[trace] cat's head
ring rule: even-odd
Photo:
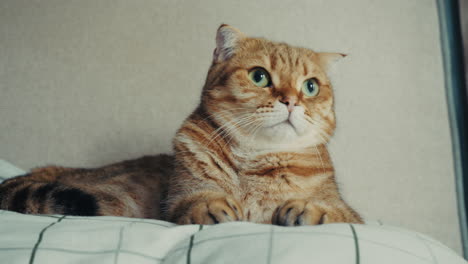
[[[301,148],[326,143],[335,130],[335,118],[333,108],[333,92],[327,73],[330,66],[345,55],[338,53],[318,53],[308,49],[295,47],[282,43],[278,43],[259,38],[248,37],[238,30],[228,25],[221,25],[218,30],[216,38],[216,47],[213,57],[213,63],[209,71],[202,96],[202,106],[205,110],[221,128],[224,134],[241,144],[246,144],[254,148],[266,149],[284,147]]]

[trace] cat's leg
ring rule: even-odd
[[[179,224],[215,224],[225,222],[236,221],[243,220],[243,212],[239,202],[234,198],[223,193],[209,191],[205,191],[187,197],[177,202],[169,214],[169,221]]]
[[[314,225],[328,223],[363,223],[363,221],[359,215],[341,199],[329,201],[318,201],[311,199],[293,199],[287,201],[275,210],[272,216],[272,223],[278,225],[287,226],[310,225]]]
[[[33,169],[27,174],[8,179],[0,184],[0,209],[14,211],[27,214],[61,214],[90,216],[97,214],[98,203],[94,197],[89,193],[78,188],[75,188],[59,181],[58,179],[76,171],[80,171],[79,169],[54,166],[48,166]]]
[[[52,180],[37,180],[37,178],[42,179],[42,175],[34,174],[29,174],[10,179],[0,184],[0,209],[14,211],[19,213],[32,214],[61,214],[72,215],[93,216],[98,213],[98,202],[94,196],[82,190],[68,186]]]

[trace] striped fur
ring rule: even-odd
[[[88,216],[107,215],[148,218],[161,219],[161,201],[167,192],[167,180],[173,169],[173,157],[166,155],[148,156],[133,160],[125,161],[95,169],[76,169],[51,166],[37,169],[28,174],[7,180],[0,185],[0,209],[2,209],[31,214],[58,214]]]
[[[317,53],[307,49],[295,47],[258,38],[250,38],[230,26],[222,25],[218,31],[217,42],[213,63],[209,70],[200,105],[183,124],[173,140],[177,163],[174,176],[170,181],[167,219],[182,224],[207,224],[238,220],[285,225],[296,225],[341,222],[362,223],[361,217],[343,201],[338,191],[334,176],[334,169],[326,145],[335,128],[335,118],[333,108],[333,90],[326,73],[332,61],[345,55],[330,53]],[[260,66],[270,73],[272,85],[264,88],[255,86],[248,76],[249,70]],[[310,78],[317,78],[321,92],[316,97],[306,97],[301,90],[301,83]],[[288,105],[282,102],[286,97],[295,98],[297,102],[288,114]]]
[[[173,139],[175,156],[159,155],[126,161],[95,169],[80,169],[57,167],[47,167],[34,170],[29,174],[8,180],[0,185],[0,208],[25,213],[37,214],[108,215],[162,219],[182,224],[209,224],[238,220],[285,225],[300,225],[339,222],[362,223],[360,216],[343,201],[338,191],[334,176],[334,170],[326,146],[335,128],[335,118],[333,108],[333,90],[326,71],[333,61],[344,56],[337,53],[320,53],[258,38],[249,38],[236,29],[223,24],[218,30],[216,41],[217,45],[202,93],[200,105],[184,122]],[[249,71],[257,67],[263,67],[271,75],[271,85],[264,88],[256,87],[248,77]],[[307,98],[301,90],[302,83],[309,78],[316,78],[320,88],[319,95]]]

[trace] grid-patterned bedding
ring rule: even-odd
[[[167,222],[154,220],[118,217],[81,217],[54,215],[28,215],[0,210],[0,264],[14,264],[33,263],[40,264],[69,263],[104,264],[129,263],[133,264],[160,263],[256,263],[274,263],[365,264],[373,263],[384,264],[388,263],[411,264],[427,263],[440,264],[449,264],[468,263],[450,249],[438,242],[421,234],[381,224],[356,225],[344,224],[331,224],[318,226],[286,227],[240,222],[235,222],[209,226],[195,225],[178,226]],[[0,176],[6,177],[11,175],[2,174],[2,165],[0,161]]]
[[[179,226],[163,221],[114,217],[39,216],[25,215],[7,211],[0,211],[0,263],[16,264],[23,263],[86,263],[90,264],[139,263],[309,263],[332,263],[376,263],[380,264],[391,263],[409,264],[430,263],[451,264],[466,263],[463,259],[439,242],[420,234],[384,225],[363,225],[333,224],[318,226],[292,227],[283,227],[242,222],[237,222],[208,226],[195,225]]]

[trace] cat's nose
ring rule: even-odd
[[[289,112],[292,112],[294,108],[294,106],[296,106],[298,102],[298,100],[296,96],[283,96],[279,101],[287,106]]]

